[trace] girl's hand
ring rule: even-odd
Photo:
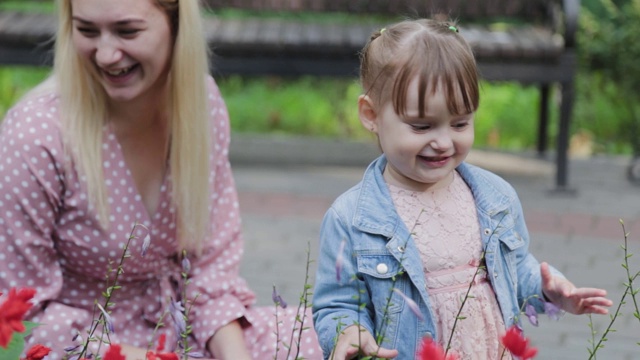
[[[348,327],[341,333],[329,359],[336,360],[342,360],[351,359],[357,356],[358,354],[366,356],[375,356],[378,358],[388,359],[396,357],[398,355],[398,351],[384,348],[379,348],[372,335],[367,330],[359,326],[353,325]]]
[[[542,290],[544,294],[553,304],[570,313],[579,315],[588,313],[599,314],[608,314],[608,307],[612,306],[612,301],[606,298],[607,294],[606,290],[595,288],[576,288],[571,282],[566,279],[552,275],[547,263],[543,262],[540,266],[542,281]]]

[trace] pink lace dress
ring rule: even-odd
[[[421,255],[427,287],[435,317],[436,329],[439,335],[439,342],[446,347],[452,332],[453,326],[470,283],[474,283],[460,316],[464,318],[457,321],[450,348],[460,355],[462,359],[511,359],[508,351],[504,352],[499,339],[506,331],[497,300],[484,270],[480,270],[476,273],[482,257],[482,247],[475,203],[471,191],[458,173],[454,171],[454,181],[446,187],[425,192],[416,192],[389,185],[390,191],[397,210],[407,227],[414,235],[414,240]]]

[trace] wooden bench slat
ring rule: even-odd
[[[312,56],[330,52],[336,54],[346,54],[358,52],[376,27],[372,25],[359,25],[292,22],[274,19],[262,19],[249,22],[236,19],[212,19],[207,23],[217,23],[217,26],[210,25],[205,27],[208,32],[208,38],[214,48],[225,49],[224,53],[251,51],[250,45],[263,52],[274,53],[278,52],[283,55],[303,53]],[[535,27],[513,27],[504,31],[492,31],[485,26],[471,25],[459,28],[461,35],[467,39],[473,48],[478,58],[493,58],[502,57],[515,61],[525,57],[529,60],[536,59],[545,59],[551,61],[562,53],[563,44],[547,30]],[[523,44],[519,38],[524,36],[528,36],[527,49],[523,48]]]
[[[359,51],[374,29],[382,27],[371,24],[340,24],[291,21],[280,19],[227,19],[207,18],[205,22],[207,37],[214,48],[224,49],[224,53],[246,53],[257,50],[273,54],[284,51],[281,55],[306,53],[317,56],[328,52],[334,54],[353,54]],[[493,31],[483,26],[471,24],[460,26],[461,35],[469,41],[479,59],[488,59],[502,57],[506,59],[532,61],[536,59],[552,61],[562,54],[564,43],[561,36],[554,35],[549,29],[529,25],[525,26],[510,26],[506,31]],[[55,18],[51,15],[1,12],[0,17],[0,41],[14,45],[41,44],[51,40],[55,29]]]

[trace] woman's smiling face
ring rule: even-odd
[[[72,0],[73,40],[76,50],[95,74],[111,101],[117,103],[132,101],[144,95],[163,91],[167,82],[173,47],[173,34],[167,14],[152,0]]]

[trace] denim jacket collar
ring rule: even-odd
[[[386,157],[382,155],[368,166],[364,174],[353,222],[357,229],[364,232],[381,235],[391,239],[403,225],[396,211],[388,187],[382,175],[387,162]],[[463,162],[457,168],[458,172],[470,188],[473,194],[479,212],[490,217],[505,212],[513,201],[510,195],[502,189],[498,188],[490,181],[477,172],[473,171],[473,166]]]

